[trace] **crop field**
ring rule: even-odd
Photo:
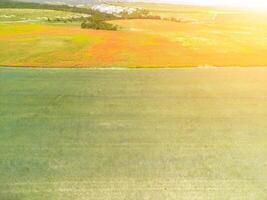
[[[204,200],[237,199],[247,200],[256,199],[267,199],[267,177],[266,164],[267,158],[267,123],[267,104],[266,100],[267,68],[229,68],[147,69],[117,70],[111,69],[60,69],[0,68],[0,200],[40,200],[55,199],[59,200],[88,199],[101,200],[105,199],[114,200],[144,200],[148,199],[161,200],[192,199]]]
[[[165,45],[160,47],[162,50],[162,57],[165,57],[164,53],[168,53],[169,62],[167,62],[171,67],[176,65],[181,66],[201,66],[205,65],[220,66],[267,66],[267,61],[264,55],[267,53],[267,38],[263,35],[267,34],[267,26],[265,31],[256,27],[239,28],[241,27],[232,28],[228,26],[218,27],[218,25],[212,25],[208,26],[201,24],[179,23],[166,21],[152,20],[123,20],[119,21],[115,21],[114,23],[121,26],[130,31],[135,32],[150,34],[166,40]]]
[[[118,3],[113,3],[114,5],[130,7],[139,8],[149,10],[151,14],[156,15],[158,15],[164,18],[166,18],[173,17],[178,19],[181,18],[191,21],[202,20],[208,20],[212,18],[214,12],[216,12],[222,9],[207,7],[187,6],[182,5],[166,4],[151,3],[131,2],[116,2]]]
[[[117,2],[119,3],[114,3],[115,5],[131,7],[144,9],[149,10],[151,14],[160,16],[163,18],[169,18],[174,17],[172,18],[180,19],[183,21],[200,23],[215,22],[217,23],[220,22],[224,24],[238,22],[236,23],[240,24],[244,23],[248,25],[252,23],[257,24],[262,23],[266,25],[267,24],[266,19],[266,12],[262,11],[254,10],[250,10],[231,8],[212,7],[198,6],[189,6],[170,4],[147,3],[121,2]]]
[[[0,49],[4,49],[0,53],[0,62],[2,65],[15,66],[36,66],[43,67],[47,66],[56,67],[101,67],[136,66],[142,66],[142,63],[148,62],[149,60],[148,56],[155,54],[160,55],[161,48],[155,49],[150,53],[151,45],[165,45],[165,43],[156,37],[144,34],[123,32],[84,30],[76,26],[61,26],[33,24],[2,24],[0,27]],[[159,58],[160,60],[167,61],[167,58]]]
[[[1,10],[0,29],[0,65],[5,66],[59,67],[175,67],[210,66],[267,66],[267,56],[267,15],[263,13],[252,13],[248,11],[241,11],[201,7],[192,7],[143,4],[129,4],[145,8],[164,18],[173,17],[180,21],[140,19],[130,20],[116,20],[110,22],[120,26],[120,31],[107,31],[85,30],[74,24],[54,24],[25,21],[21,23],[16,22],[25,13],[25,18],[40,19],[44,17],[68,16],[72,14],[55,11],[33,11],[9,9],[13,12],[5,9]],[[13,23],[7,23],[3,21],[3,16],[15,16]]]
[[[48,18],[51,20],[53,20],[59,18],[68,18],[84,16],[81,14],[74,13],[63,11],[46,10],[34,9],[0,9],[0,23],[7,22],[47,22]]]

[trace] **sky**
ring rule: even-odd
[[[225,6],[230,6],[241,7],[252,8],[267,9],[267,0],[158,0],[158,2],[174,3],[181,4],[179,3],[186,4],[200,5]]]

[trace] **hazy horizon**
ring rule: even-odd
[[[216,6],[229,6],[238,7],[253,8],[266,9],[267,7],[267,1],[263,0],[223,0],[225,1],[217,0],[147,0],[146,2],[161,3],[183,4],[194,5]]]
[[[266,10],[267,8],[267,1],[265,0],[223,0],[225,1],[217,0],[20,0],[18,1],[39,2],[62,2],[74,4],[88,4],[100,2],[118,1],[133,2],[140,2],[161,3],[182,4],[189,5],[193,5],[212,6],[220,6],[235,7],[239,7],[257,9],[262,9]]]

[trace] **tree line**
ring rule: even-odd
[[[60,4],[44,4],[40,3],[22,2],[10,0],[0,0],[0,8],[33,9],[43,9],[48,10],[63,11],[76,13],[90,15],[87,17],[72,18],[68,19],[64,18],[48,19],[47,22],[63,22],[65,23],[70,22],[81,21],[81,28],[95,29],[98,30],[100,29],[105,30],[118,30],[119,28],[118,26],[111,24],[105,21],[113,20],[122,19],[161,19],[160,16],[149,15],[149,11],[142,9],[138,9],[135,11],[130,13],[128,12],[124,12],[120,14],[115,14],[117,15],[105,13],[89,8],[72,6],[68,5]]]
[[[90,8],[85,8],[67,5],[61,4],[45,4],[29,2],[23,2],[8,0],[0,0],[0,8],[7,8],[26,9],[40,9],[49,10],[64,11],[76,13],[101,16],[102,19],[109,20],[116,19],[116,16],[112,15],[114,14],[103,13],[96,10],[94,10]]]

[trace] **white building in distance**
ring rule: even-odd
[[[105,4],[98,4],[100,5],[96,5],[92,6],[92,9],[95,10],[99,11],[103,13],[112,14],[120,14],[124,12],[128,12],[126,13],[130,14],[136,11],[137,9],[138,8],[133,8],[127,7],[117,6]]]

